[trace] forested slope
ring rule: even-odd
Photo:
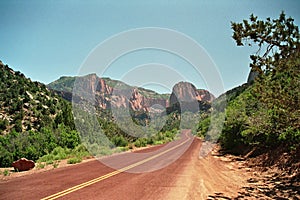
[[[285,14],[281,13],[278,19],[271,20],[269,17],[265,21],[259,20],[256,16],[251,15],[249,21],[245,20],[241,23],[232,23],[232,28],[234,32],[233,37],[239,46],[249,45],[258,48],[258,52],[250,56],[252,61],[250,65],[252,71],[256,72],[257,76],[253,82],[233,89],[215,100],[216,109],[219,109],[219,115],[223,115],[225,120],[219,139],[223,151],[246,156],[247,157],[254,157],[266,154],[260,164],[266,166],[277,165],[283,167],[290,167],[296,163],[300,163],[300,61],[299,29],[293,22],[293,18],[286,18]],[[203,120],[199,122],[198,131],[198,135],[204,135],[209,131],[208,124],[210,118],[206,115]],[[284,154],[285,159],[282,159]]]

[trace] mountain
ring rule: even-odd
[[[109,78],[100,78],[95,74],[89,74],[89,75],[78,77],[68,77],[64,76],[57,80],[47,85],[49,89],[53,90],[58,94],[69,101],[71,101],[73,88],[75,83],[76,90],[73,93],[73,101],[81,101],[83,96],[86,98],[92,97],[91,101],[95,101],[96,105],[102,109],[111,109],[112,107],[119,108],[129,108],[134,111],[140,111],[147,112],[151,111],[156,112],[160,112],[169,107],[173,107],[175,108],[170,110],[175,110],[179,106],[176,104],[191,104],[196,103],[198,108],[198,103],[202,104],[209,105],[215,97],[206,90],[196,89],[196,87],[190,83],[186,82],[181,82],[175,85],[171,94],[159,94],[151,90],[138,87],[131,86],[117,80],[113,80]],[[193,111],[191,108],[187,110]]]
[[[201,111],[205,111],[209,109],[212,102],[215,98],[209,91],[202,89],[198,89],[192,84],[188,82],[179,82],[173,87],[171,96],[170,97],[170,111],[174,110],[187,111],[196,112]]]
[[[78,90],[73,92],[76,94],[81,94],[74,96],[75,100],[84,96],[88,96],[90,95],[95,96],[95,100],[98,107],[102,109],[111,109],[112,107],[121,108],[130,108],[135,111],[149,111],[151,106],[155,104],[159,104],[165,107],[168,105],[168,95],[163,94],[159,94],[153,91],[142,88],[133,87],[126,84],[120,81],[109,79],[111,78],[100,78],[95,74],[89,74],[89,75],[78,77],[67,77],[65,76],[47,85],[49,89],[53,90],[64,98],[70,101],[72,100],[72,95],[73,87],[76,80],[76,87]]]

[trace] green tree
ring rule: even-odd
[[[236,141],[248,144],[257,144],[265,147],[265,145],[275,147],[280,144],[284,144],[289,147],[295,147],[299,146],[300,138],[300,106],[299,102],[300,90],[300,40],[299,30],[291,17],[287,18],[283,11],[277,19],[272,20],[268,18],[264,21],[260,20],[254,15],[250,15],[250,21],[245,20],[241,23],[232,23],[233,37],[239,47],[245,44],[252,46],[256,44],[258,49],[255,55],[249,55],[252,61],[250,65],[252,71],[260,72],[258,76],[249,90],[242,93],[240,98],[231,103],[226,110],[226,120],[223,132],[223,141]]]
[[[300,36],[298,27],[294,23],[294,19],[290,17],[286,18],[285,14],[283,11],[277,19],[272,20],[268,17],[265,21],[261,20],[258,20],[258,17],[252,14],[250,17],[250,21],[245,20],[241,23],[236,23],[232,22],[231,26],[234,32],[232,37],[236,42],[238,46],[242,46],[246,44],[250,46],[257,45],[258,49],[255,55],[249,55],[252,61],[250,65],[253,71],[256,71],[260,73],[273,71],[276,67],[276,70],[283,71],[288,67],[292,65],[291,60],[294,61],[299,55],[300,48],[299,43]],[[291,64],[287,65],[287,62]]]
[[[5,119],[3,120],[0,119],[0,131],[1,131],[5,130],[9,123],[8,120]]]

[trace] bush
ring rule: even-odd
[[[78,145],[76,148],[72,150],[71,154],[76,156],[79,157],[83,158],[84,157],[90,156],[90,154],[84,145],[80,144],[82,145]]]
[[[197,135],[201,137],[205,137],[205,136],[209,129],[211,118],[210,120],[210,116],[205,116],[205,117],[201,119],[198,125],[197,130]]]
[[[78,157],[74,157],[69,159],[68,159],[67,163],[69,164],[73,164],[80,163],[82,160],[83,159]]]
[[[114,136],[112,139],[112,141],[116,146],[120,147],[124,147],[128,145],[128,141],[121,135],[119,136]]]
[[[45,155],[39,158],[38,161],[39,162],[49,162],[54,160],[54,155],[52,154],[48,154],[46,155]]]
[[[147,146],[147,139],[145,138],[140,138],[138,139],[134,142],[134,145],[137,147],[143,147]]]
[[[4,177],[5,176],[9,176],[10,174],[9,170],[5,169],[3,172]]]

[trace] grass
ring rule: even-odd
[[[119,147],[112,149],[105,147],[97,145],[91,145],[89,149],[91,153],[90,154],[84,145],[78,145],[75,149],[71,149],[59,147],[57,147],[50,153],[41,157],[37,161],[37,168],[41,169],[48,165],[52,165],[54,169],[57,168],[60,160],[68,159],[66,163],[71,164],[80,163],[83,159],[92,155],[101,156],[105,156],[110,155],[114,153],[118,153],[122,152],[127,151],[133,148],[133,146],[138,147],[143,147],[149,144],[159,145],[173,140],[176,138],[177,130],[173,130],[171,131],[167,131],[163,133],[158,133],[153,137],[149,139],[145,138],[139,138],[135,141],[133,143],[129,143],[126,147]]]
[[[160,145],[166,143],[163,141],[156,141],[155,140],[154,145]]]
[[[68,159],[67,163],[69,164],[73,164],[80,163],[82,160],[82,158],[77,157],[73,157],[69,159]]]
[[[86,157],[90,156],[90,154],[83,145],[80,145],[75,148],[76,149],[71,149],[59,147],[57,147],[50,153],[39,158],[37,162],[39,163],[40,168],[44,168],[46,164],[47,165],[51,165],[52,164],[54,168],[57,168],[58,166],[59,160],[68,159],[67,163],[68,162],[70,164],[81,162],[84,157]]]
[[[7,169],[6,168],[3,172],[4,177],[5,176],[9,176],[10,175],[10,171]]]
[[[40,162],[37,164],[37,168],[40,169],[41,169],[45,168],[45,164]]]
[[[59,161],[55,161],[53,164],[53,168],[57,168],[59,164]]]
[[[128,146],[124,147],[117,147],[117,149],[121,152],[127,151],[131,148]]]

